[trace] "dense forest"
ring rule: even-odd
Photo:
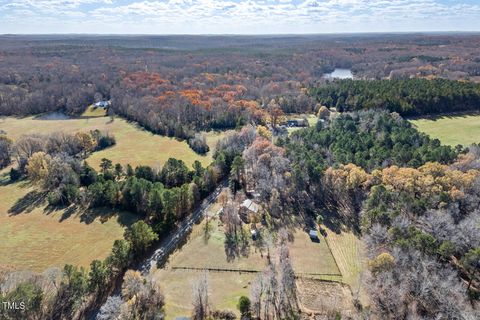
[[[480,110],[480,84],[442,79],[429,80],[425,79],[405,79],[403,80],[382,80],[370,81],[336,80],[319,87],[311,89],[310,94],[315,97],[320,104],[330,107],[336,107],[338,111],[351,111],[378,108],[384,108],[392,112],[397,112],[404,116],[413,116],[463,111]]]
[[[450,163],[456,156],[456,152],[447,146],[441,146],[439,139],[431,139],[426,135],[417,131],[411,124],[397,115],[392,115],[387,112],[379,110],[349,114],[342,114],[335,118],[329,123],[319,121],[316,128],[310,128],[296,132],[287,138],[287,154],[298,163],[305,172],[310,173],[338,164],[345,164],[352,163],[361,166],[370,171],[374,169],[393,165],[417,167],[429,161],[435,161],[443,163]]]

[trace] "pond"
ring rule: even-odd
[[[35,120],[66,120],[71,119],[71,117],[61,112],[54,111],[54,112],[43,114],[39,115],[34,117]]]
[[[341,79],[353,79],[353,75],[350,69],[336,68],[333,72],[325,74],[324,75],[325,78],[334,79],[334,78]]]

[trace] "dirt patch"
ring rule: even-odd
[[[316,319],[323,319],[317,316],[326,316],[333,315],[337,312],[340,312],[342,316],[351,317],[355,314],[355,307],[354,307],[352,294],[350,288],[346,285],[340,283],[315,280],[311,279],[297,279],[298,296],[299,302],[302,312],[315,318]]]

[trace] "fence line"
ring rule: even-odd
[[[173,270],[179,270],[202,271],[206,271],[204,270],[215,272],[225,272],[240,273],[240,274],[244,273],[255,274],[263,271],[248,269],[241,269],[219,268],[213,268],[209,267],[205,268],[195,267],[190,267],[176,266],[170,268]],[[295,273],[296,278],[306,278],[315,279],[315,277],[330,277],[334,278],[337,277],[342,278],[342,275],[339,273]],[[341,280],[330,280],[322,279],[320,280],[336,282],[341,282]]]

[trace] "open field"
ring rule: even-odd
[[[354,295],[361,298],[362,302],[366,303],[368,302],[364,300],[365,294],[361,285],[361,274],[366,266],[366,262],[363,245],[362,241],[355,235],[351,232],[342,231],[341,233],[336,233],[327,228],[324,228],[328,234],[325,238],[332,253],[338,265],[338,267],[342,275],[342,282],[349,285]]]
[[[160,167],[171,157],[183,160],[189,167],[196,159],[206,166],[212,161],[212,151],[204,156],[196,154],[185,141],[179,141],[173,138],[156,135],[149,132],[132,123],[117,117],[112,123],[109,117],[77,118],[70,119],[60,117],[47,117],[47,121],[37,117],[17,118],[8,117],[0,120],[0,129],[6,132],[9,137],[17,140],[22,134],[47,133],[58,131],[74,132],[79,131],[87,131],[97,129],[111,133],[115,136],[117,144],[110,148],[94,153],[87,159],[90,165],[97,169],[102,158],[109,158],[113,163],[130,164],[134,166],[141,164]],[[206,133],[207,142],[213,151],[217,142],[226,132],[212,132]]]
[[[205,235],[205,221],[193,229],[187,244],[174,254],[169,265],[173,268],[210,268],[252,271],[262,271],[268,263],[266,250],[261,251],[254,246],[254,242],[250,240],[250,247],[247,255],[240,255],[232,259],[227,259],[224,244],[225,238],[222,226],[218,219],[214,218],[210,223],[210,230],[208,238]],[[312,242],[307,233],[300,230],[295,230],[294,235],[294,241],[289,244],[293,266],[296,273],[329,280],[341,280],[340,273],[333,257],[323,237],[319,243]]]
[[[289,245],[291,258],[295,273],[318,279],[342,281],[342,279],[340,271],[337,266],[334,258],[324,238],[319,233],[320,243],[311,242],[309,235],[305,232],[297,229],[293,235],[295,240]]]
[[[444,144],[454,146],[460,144],[464,146],[467,146],[473,143],[480,143],[480,114],[457,114],[453,115],[448,115],[432,118],[413,119],[409,121],[416,126],[418,130],[424,132],[433,138],[437,138]]]
[[[160,269],[155,275],[159,282],[165,295],[166,303],[166,319],[174,319],[181,316],[190,316],[192,307],[192,288],[195,283],[203,273],[198,271]],[[208,276],[210,292],[210,302],[215,309],[225,310],[226,309],[233,311],[239,316],[236,306],[241,295],[249,296],[250,289],[249,286],[256,276],[255,274],[223,273],[210,272]]]
[[[80,212],[70,209],[50,211],[43,196],[25,181],[9,184],[6,169],[0,178],[0,233],[4,237],[0,248],[0,265],[13,267],[17,269],[28,269],[40,272],[49,266],[62,266],[66,263],[88,266],[93,259],[102,259],[109,253],[114,240],[122,238],[125,227],[133,221],[134,217],[128,213],[109,210],[84,212]],[[99,129],[115,135],[117,142],[115,146],[92,154],[87,160],[96,169],[102,158],[109,158],[115,163],[138,165],[143,164],[160,167],[168,158],[173,157],[184,160],[189,166],[197,159],[205,166],[211,162],[211,152],[205,156],[200,156],[190,149],[187,143],[175,139],[152,134],[135,125],[117,117],[112,123],[109,117],[98,117],[70,119],[62,114],[49,114],[41,117],[14,118],[10,117],[0,119],[0,129],[6,132],[9,137],[17,140],[22,134],[47,133],[58,131],[72,132]],[[225,133],[208,132],[207,140],[212,149]]]
[[[214,213],[221,207],[217,203],[210,211],[210,227],[209,236],[205,237],[205,220],[194,227],[187,242],[170,257],[168,263],[161,269],[154,270],[154,277],[158,278],[166,296],[166,303],[167,319],[173,319],[178,316],[188,316],[191,308],[192,285],[201,275],[200,269],[222,269],[250,271],[262,271],[267,264],[266,252],[260,253],[250,240],[251,247],[248,256],[241,256],[229,261],[225,252],[223,227]],[[333,257],[333,256],[322,236],[320,243],[313,243],[306,232],[296,229],[293,234],[294,240],[289,246],[295,272],[300,275],[316,279],[341,281],[341,276]],[[256,273],[220,272],[211,270],[209,274],[212,294],[211,301],[216,309],[229,309],[236,312],[236,305],[241,295],[249,295],[251,281],[256,277]]]
[[[232,260],[228,261],[226,255],[224,245],[225,237],[218,218],[210,218],[210,229],[208,239],[205,235],[204,227],[206,222],[204,221],[199,225],[194,227],[187,243],[170,258],[170,267],[195,268],[208,268],[249,270],[262,271],[268,262],[265,251],[262,258],[260,251],[251,246],[248,256],[239,256]]]
[[[63,267],[64,264],[68,263],[87,267],[93,259],[104,259],[110,252],[114,240],[123,238],[125,227],[134,221],[134,216],[128,213],[108,210],[77,213],[68,210],[48,211],[45,204],[39,198],[32,187],[25,181],[7,184],[5,169],[0,175],[0,233],[2,237],[0,248],[0,268],[12,268],[20,270],[26,269],[40,272],[51,266]],[[92,218],[88,217],[89,213]]]

